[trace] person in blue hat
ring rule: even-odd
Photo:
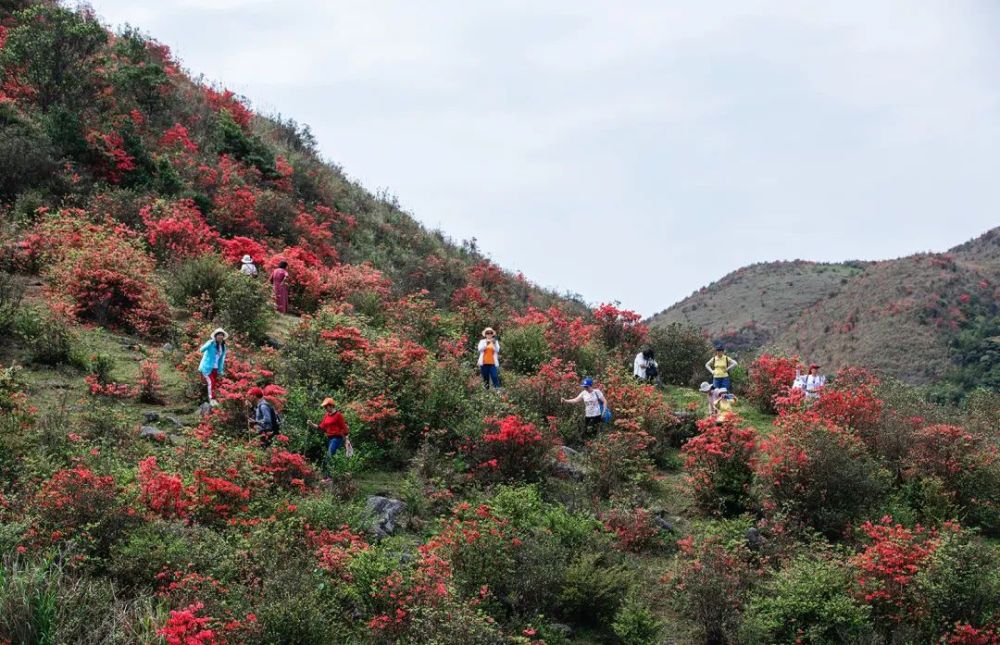
[[[582,390],[575,398],[569,399],[562,399],[563,403],[573,404],[583,401],[585,405],[585,432],[596,431],[602,421],[602,417],[607,404],[604,394],[598,389],[593,387],[594,383],[592,378],[586,376],[581,384]]]

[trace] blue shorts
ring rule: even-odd
[[[717,377],[713,379],[713,386],[715,389],[726,388],[728,392],[731,387],[731,380],[728,376],[726,377]]]

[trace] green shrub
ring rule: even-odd
[[[173,269],[167,287],[168,296],[176,306],[188,306],[194,301],[199,311],[209,318],[214,317],[218,310],[220,297],[234,269],[226,265],[220,256],[205,254],[188,259],[180,263]]]
[[[660,622],[649,608],[639,602],[634,595],[630,595],[618,611],[612,624],[612,630],[622,644],[629,645],[655,645],[660,642],[659,637],[662,626]]]
[[[852,572],[845,564],[834,559],[805,556],[799,556],[784,568],[750,600],[745,614],[741,642],[766,644],[827,643],[852,643],[863,642],[871,637],[868,607],[858,602],[852,594]]]
[[[235,272],[230,272],[218,297],[219,318],[226,328],[245,335],[253,342],[261,342],[266,339],[270,321],[274,315],[270,293],[263,281]]]
[[[29,351],[29,360],[33,363],[52,366],[71,362],[77,338],[75,333],[67,322],[57,316],[34,309],[20,308],[14,322],[15,332],[27,346]]]
[[[8,201],[26,189],[40,187],[48,183],[59,167],[50,141],[40,129],[21,121],[11,121],[6,118],[10,108],[0,105],[0,168],[5,169],[0,175],[0,201]]]
[[[624,567],[609,561],[607,553],[583,552],[566,567],[564,573],[564,581],[556,599],[556,610],[562,616],[576,623],[595,627],[609,625],[618,611],[629,587],[630,572]]]
[[[14,324],[24,291],[23,282],[17,277],[0,270],[0,337],[6,338],[8,332]]]
[[[544,326],[538,325],[527,325],[511,329],[504,334],[502,341],[502,357],[504,368],[527,374],[536,372],[539,366],[551,359],[551,350],[546,339]]]
[[[660,377],[664,383],[679,385],[689,385],[704,379],[705,372],[704,365],[712,353],[712,348],[706,337],[696,328],[678,323],[672,323],[665,326],[656,326],[650,329],[647,343],[654,351],[659,370]]]
[[[971,535],[968,531],[956,534],[948,532],[942,545],[931,555],[929,560],[915,578],[918,595],[926,605],[926,615],[920,622],[925,642],[930,642],[959,622],[965,622],[975,626],[982,626],[991,621],[1000,611],[1000,554],[996,546]]]

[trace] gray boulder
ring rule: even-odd
[[[165,432],[153,426],[144,425],[140,429],[139,437],[157,441],[164,441],[167,437]]]
[[[406,504],[400,500],[381,496],[370,496],[367,500],[367,509],[372,517],[372,530],[377,540],[381,540],[395,533],[399,519],[406,508]]]
[[[147,424],[155,423],[159,421],[160,417],[158,413],[154,411],[145,411],[144,414],[144,422]]]
[[[558,477],[577,481],[581,481],[585,478],[586,470],[577,462],[582,453],[567,446],[559,446],[558,450],[559,454],[551,463],[552,472]]]
[[[168,353],[172,352],[174,350],[174,346],[171,343],[167,342],[161,348],[163,352]]]
[[[184,425],[177,417],[173,416],[164,416],[163,419],[167,422],[171,423],[175,428],[180,429],[184,427]]]
[[[212,411],[212,406],[207,402],[203,402],[200,406],[198,412],[201,417],[205,417],[209,415]]]

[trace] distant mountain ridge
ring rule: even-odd
[[[736,351],[754,351],[762,348],[801,355],[806,360],[823,363],[828,372],[847,364],[861,364],[918,385],[943,379],[955,365],[954,346],[958,334],[971,325],[994,324],[1000,299],[1000,226],[944,253],[921,253],[897,259],[871,262],[815,263],[802,260],[756,264],[736,270],[650,318],[654,327],[683,322],[725,342]]]

